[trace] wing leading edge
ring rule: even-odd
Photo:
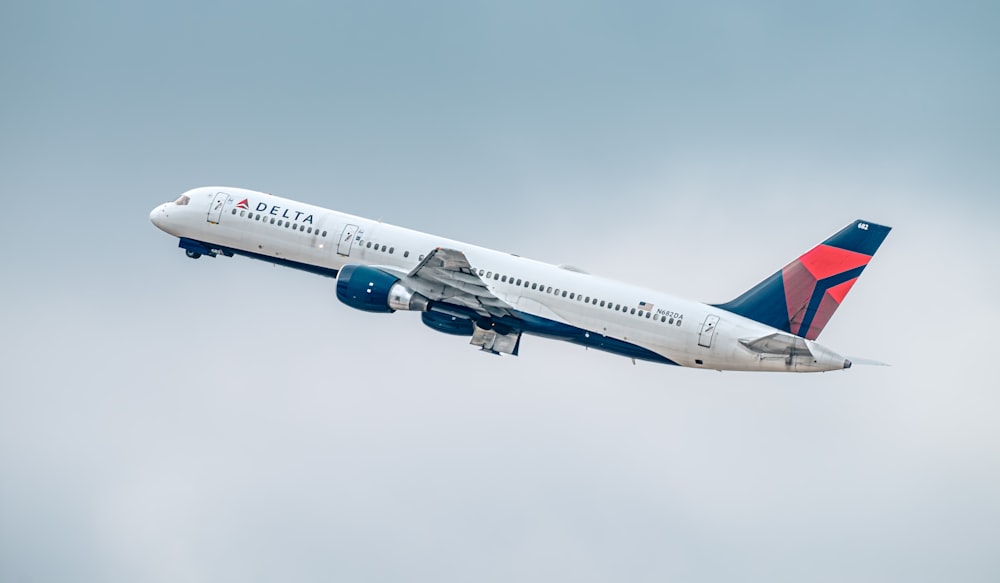
[[[490,291],[485,281],[476,274],[464,253],[453,249],[437,248],[429,253],[417,266],[403,276],[404,281],[415,290],[432,300],[444,302],[466,307],[474,311],[481,316],[497,318],[514,315],[514,307],[498,297]]]

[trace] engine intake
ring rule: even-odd
[[[427,311],[429,303],[427,298],[403,285],[398,277],[372,267],[357,265],[345,265],[338,274],[336,292],[339,300],[353,308],[368,312],[389,313],[399,310]]]

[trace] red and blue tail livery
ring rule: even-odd
[[[718,307],[812,341],[817,338],[892,228],[861,220],[857,220],[795,260],[739,297]]]

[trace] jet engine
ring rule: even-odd
[[[463,336],[473,336],[475,325],[473,321],[469,319],[456,316],[451,314],[432,311],[427,311],[421,314],[422,322],[429,327],[437,331],[448,334]]]
[[[375,268],[358,265],[346,265],[339,272],[337,279],[336,293],[339,300],[353,308],[368,312],[389,313],[399,310],[427,311],[430,301],[424,296],[408,288],[400,282],[400,278]]]

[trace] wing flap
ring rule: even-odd
[[[406,275],[406,279],[418,285],[421,289],[421,293],[430,293],[429,298],[433,300],[444,301],[468,307],[483,315],[501,317],[513,314],[514,307],[492,293],[485,282],[475,273],[463,252],[453,249],[437,248],[430,253],[412,270]]]

